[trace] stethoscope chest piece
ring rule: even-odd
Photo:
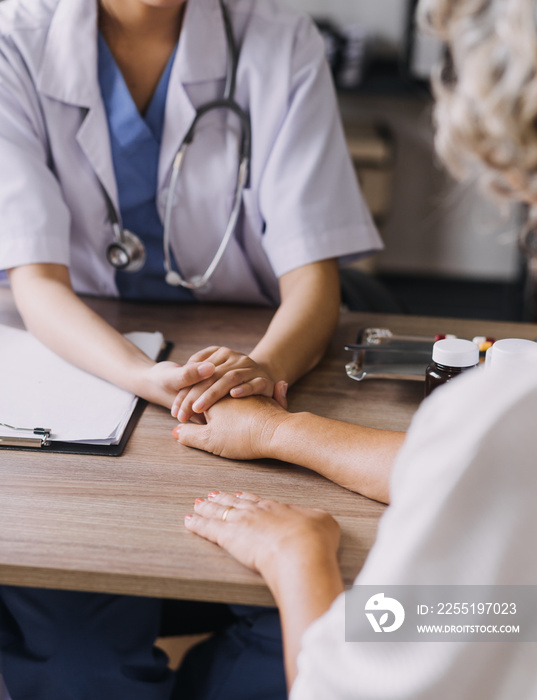
[[[146,261],[146,256],[145,247],[137,236],[126,229],[122,229],[120,235],[108,246],[106,255],[109,262],[115,269],[130,272],[137,272],[142,269]]]

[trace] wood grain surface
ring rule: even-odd
[[[259,576],[241,566],[219,548],[188,533],[183,526],[183,516],[191,511],[194,499],[214,489],[235,491],[246,490],[268,497],[328,509],[342,525],[341,565],[346,583],[354,581],[374,541],[383,506],[344,489],[303,468],[267,460],[247,463],[226,460],[178,445],[171,435],[175,422],[165,409],[148,405],[123,455],[118,458],[0,451],[0,583],[190,599],[261,604],[273,603],[269,592]],[[342,347],[354,341],[358,328],[365,326],[385,326],[397,332],[426,334],[455,333],[463,337],[483,336],[536,338],[537,326],[530,325],[345,313],[323,363],[290,390],[290,411],[307,410],[332,418],[379,427],[406,429],[422,398],[422,383],[372,379],[357,384],[345,376],[344,365],[350,356]],[[170,358],[183,363],[194,351],[215,343],[248,352],[265,330],[273,311],[248,307],[155,305],[91,299],[88,303],[121,331],[160,330],[175,345]],[[8,290],[0,290],[0,323],[22,326]]]

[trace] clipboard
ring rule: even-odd
[[[41,453],[50,452],[54,453],[73,454],[116,457],[122,454],[136,425],[148,403],[147,401],[138,397],[127,423],[122,431],[119,442],[112,444],[96,444],[91,442],[55,440],[50,437],[53,433],[54,427],[46,428],[39,427],[33,428],[14,428],[19,432],[27,433],[27,435],[13,436],[1,435],[3,425],[12,429],[14,427],[0,422],[0,450],[31,451]],[[162,361],[168,358],[174,344],[165,340],[155,361]]]

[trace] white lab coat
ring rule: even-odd
[[[235,98],[250,113],[253,133],[250,187],[244,192],[242,217],[236,234],[203,299],[257,303],[278,303],[277,278],[296,267],[327,258],[363,254],[380,249],[382,245],[358,190],[345,145],[322,42],[309,19],[282,9],[272,0],[226,0],[240,52]],[[41,262],[68,264],[76,292],[117,296],[113,268],[106,262],[106,248],[114,238],[99,180],[119,210],[106,118],[97,77],[97,0],[7,0],[0,5],[0,269]],[[236,130],[231,118],[225,130],[222,113],[213,113],[202,122],[187,156],[174,200],[170,246],[184,276],[200,275],[211,261],[225,229],[236,179],[237,157]],[[226,66],[226,46],[222,15],[217,0],[190,0],[170,80],[158,173],[158,211],[163,221],[172,161],[199,105],[222,95]]]
[[[356,583],[380,588],[384,585],[537,585],[537,560],[535,556],[537,472],[537,433],[534,426],[537,413],[537,374],[533,366],[529,372],[504,377],[477,370],[435,391],[416,414],[394,469],[391,490],[391,504],[381,522],[378,538]],[[496,700],[535,700],[537,696],[537,644],[530,642],[345,642],[345,595],[339,596],[330,610],[306,631],[298,664],[299,672],[289,700]],[[460,624],[460,618],[445,618],[446,623]]]

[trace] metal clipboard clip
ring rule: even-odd
[[[19,447],[47,447],[50,443],[51,428],[22,428],[16,427],[0,422],[0,427],[5,427],[13,431],[30,433],[36,437],[24,436],[0,436],[0,446]]]

